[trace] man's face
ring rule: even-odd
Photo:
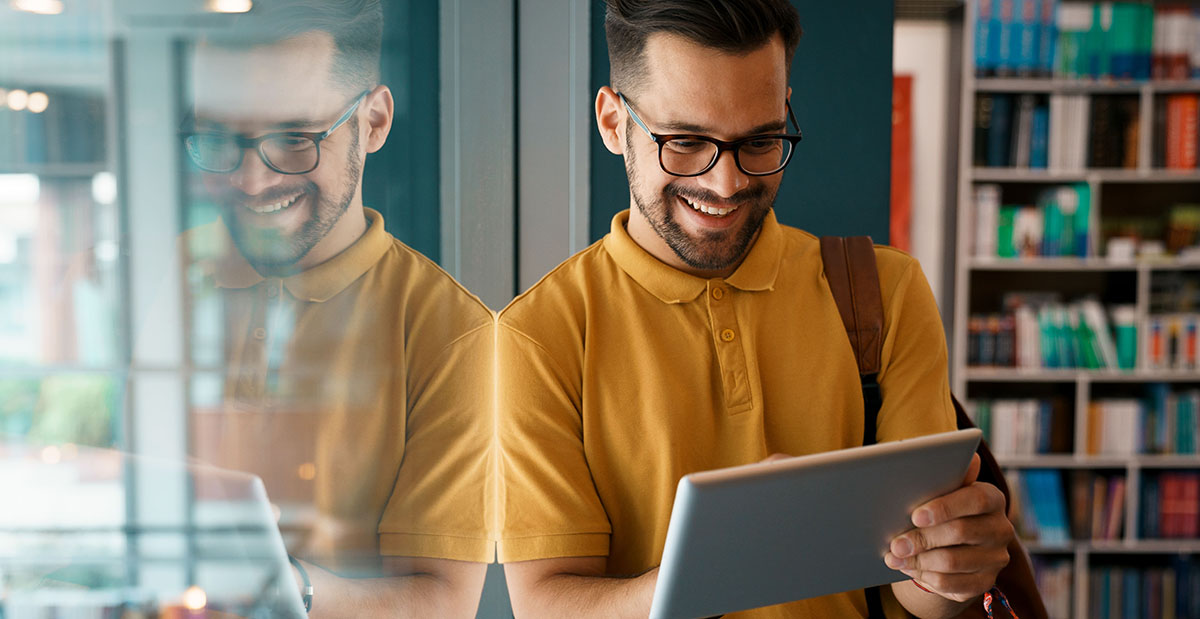
[[[294,268],[334,227],[349,207],[358,201],[363,156],[359,143],[358,109],[353,117],[319,144],[320,162],[316,169],[304,174],[287,175],[268,168],[253,148],[244,150],[240,167],[230,173],[202,173],[206,189],[219,206],[238,249],[260,271],[286,271]],[[310,33],[270,45],[248,48],[226,48],[204,44],[197,48],[194,77],[196,131],[232,132],[252,137],[283,131],[324,133],[337,119],[357,95],[335,87],[330,77],[334,52],[333,40],[327,33]]]
[[[626,115],[624,131],[626,167],[635,208],[630,216],[629,231],[640,244],[649,238],[650,252],[671,265],[700,276],[729,275],[744,258],[774,200],[783,173],[764,177],[748,176],[737,168],[731,151],[723,152],[714,168],[697,177],[678,177],[667,174],[659,165],[657,144]],[[670,34],[652,34],[645,49],[648,73],[643,85],[631,94],[631,104],[652,132],[659,134],[680,133],[704,135],[728,141],[752,135],[786,132],[786,66],[783,44],[777,36],[761,48],[744,55],[730,55]],[[733,209],[723,215],[708,214],[700,208],[713,212]]]

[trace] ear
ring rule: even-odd
[[[607,149],[613,154],[622,155],[624,151],[623,111],[619,96],[610,86],[604,86],[598,92],[595,103],[595,111],[598,129],[601,137]]]
[[[790,86],[787,88],[787,92],[786,97],[788,102],[790,103],[790,98],[792,93],[792,89]]]
[[[375,88],[363,101],[365,112],[367,135],[364,141],[367,153],[377,152],[385,143],[391,129],[394,113],[394,100],[389,88],[383,84]]]

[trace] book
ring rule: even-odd
[[[991,125],[987,135],[987,152],[986,165],[990,167],[1006,167],[1012,165],[1011,152],[1012,142],[1013,96],[1008,94],[995,94],[990,97],[992,102]]]
[[[1037,105],[1033,108],[1031,120],[1031,136],[1030,141],[1029,168],[1044,169],[1048,167],[1049,119],[1049,110],[1047,105]]]

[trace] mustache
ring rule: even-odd
[[[275,188],[259,194],[251,195],[235,190],[226,191],[221,197],[223,201],[232,204],[250,203],[257,204],[270,204],[295,196],[299,193],[315,193],[317,189],[316,185],[310,181],[302,185],[280,188]]]
[[[672,181],[664,187],[663,194],[669,197],[681,197],[689,200],[717,207],[735,207],[742,204],[759,201],[767,195],[767,189],[765,185],[758,185],[746,188],[729,197],[722,197],[711,191],[702,188],[685,186]]]

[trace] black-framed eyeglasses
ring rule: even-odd
[[[657,134],[651,131],[634,110],[622,93],[617,94],[633,120],[658,146],[660,168],[668,174],[681,177],[692,177],[704,174],[715,166],[722,152],[732,151],[735,163],[739,170],[750,176],[768,176],[782,171],[790,161],[796,144],[803,138],[789,103],[785,101],[788,119],[796,130],[796,134],[767,134],[750,136],[732,141],[725,141],[703,135],[683,134]]]
[[[278,173],[292,175],[309,173],[316,168],[320,161],[320,143],[327,138],[350,119],[362,101],[371,92],[367,89],[357,96],[330,128],[322,132],[301,132],[291,131],[271,133],[255,137],[221,131],[194,131],[182,133],[185,149],[195,165],[205,171],[215,173],[230,173],[239,168],[243,161],[246,150],[253,148],[267,167]]]

